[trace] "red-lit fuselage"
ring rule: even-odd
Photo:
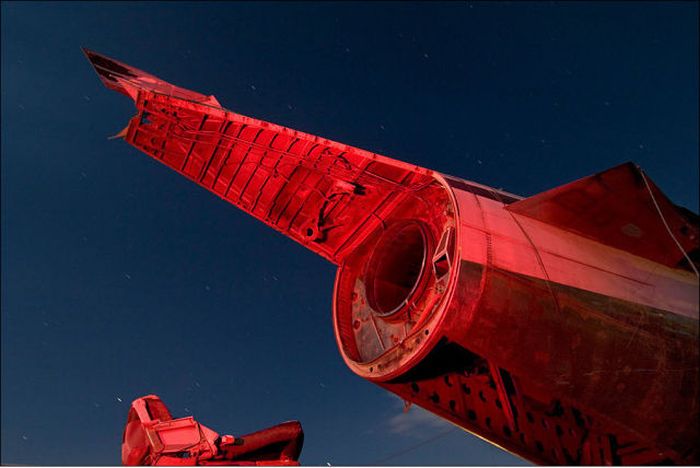
[[[442,203],[455,205],[452,217],[438,219],[434,231],[454,234],[454,249],[448,253],[452,279],[439,288],[428,287],[413,294],[434,295],[428,313],[411,322],[410,330],[403,334],[395,324],[409,321],[400,309],[392,316],[378,316],[374,310],[381,300],[364,286],[374,281],[371,263],[375,243],[389,245],[380,234],[350,256],[340,268],[336,285],[334,320],[340,349],[348,365],[359,375],[511,451],[538,462],[554,464],[658,463],[664,461],[687,463],[697,460],[698,351],[697,278],[691,271],[670,268],[506,209],[515,199],[491,188],[451,178],[444,178],[451,196]],[[423,272],[415,276],[435,275],[434,263],[442,258],[428,255]],[[430,225],[435,218],[427,216],[412,221]],[[396,220],[386,219],[388,225],[405,222],[399,213]],[[407,297],[405,308],[419,299]],[[384,320],[392,320],[394,325],[384,327]]]
[[[504,448],[536,462],[552,464],[613,464],[698,463],[698,335],[697,216],[673,205],[635,164],[626,164],[526,199],[390,158],[226,110],[212,97],[173,86],[143,71],[87,50],[86,54],[106,86],[133,98],[138,113],[120,135],[129,144],[339,266],[333,298],[334,324],[340,352],[353,372]]]

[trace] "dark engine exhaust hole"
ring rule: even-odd
[[[378,242],[369,264],[367,272],[367,293],[370,306],[382,316],[386,316],[398,311],[415,290],[418,284],[425,265],[427,254],[427,243],[424,231],[418,223],[407,223],[387,231]]]

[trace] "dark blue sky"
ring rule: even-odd
[[[637,161],[676,203],[698,210],[698,3],[318,3],[32,3],[2,2],[2,462],[29,464],[118,464],[120,438],[130,400],[147,393],[159,393],[176,417],[191,414],[220,433],[243,433],[289,419],[301,419],[306,433],[304,464],[515,464],[523,462],[459,430],[443,433],[451,427],[415,409],[403,415],[400,400],[351,373],[341,361],[333,335],[330,307],[334,266],[123,143],[105,139],[122,129],[133,112],[132,101],[103,87],[79,49],[85,46],[141,68],[176,84],[215,96],[227,108],[523,195],[530,195],[627,161]]]

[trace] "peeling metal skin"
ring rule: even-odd
[[[339,266],[333,294],[333,321],[340,354],[355,373],[502,448],[537,463],[593,465],[699,464],[698,435],[699,376],[697,267],[699,234],[697,215],[675,205],[631,162],[525,199],[512,194],[225,110],[215,98],[175,87],[147,73],[95,53],[85,51],[106,86],[133,98],[138,112],[120,136],[140,150]]]

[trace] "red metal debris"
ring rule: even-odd
[[[156,395],[147,395],[132,402],[123,436],[122,447],[122,464],[129,466],[145,465],[174,466],[217,465],[297,466],[303,443],[303,431],[298,421],[287,422],[261,431],[238,437],[227,435],[222,436],[194,420],[192,416],[177,419],[173,419],[164,403]]]
[[[698,284],[699,232],[697,215],[675,205],[631,162],[526,199],[515,195],[226,110],[214,98],[176,87],[144,72],[91,51],[85,52],[106,86],[133,98],[138,112],[121,135],[130,144],[337,265],[333,305],[335,334],[343,359],[356,374],[524,458],[543,464],[615,464],[700,463],[698,420],[700,382],[698,370]]]

